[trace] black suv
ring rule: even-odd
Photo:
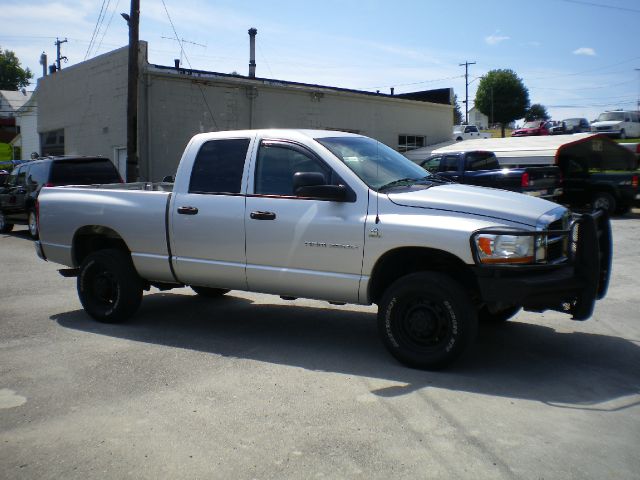
[[[31,161],[18,166],[5,178],[5,182],[0,187],[0,233],[10,232],[15,224],[26,224],[29,228],[29,232],[34,239],[38,237],[36,201],[42,186],[83,185],[117,183],[121,183],[122,179],[114,165],[108,158],[99,157],[60,156]]]

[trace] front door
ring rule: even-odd
[[[351,191],[347,201],[328,201],[297,197],[293,191],[293,175],[297,172],[317,172],[323,174],[328,184],[345,184],[318,156],[302,146],[285,142],[263,141],[257,153],[252,183],[253,195],[248,195],[245,215],[247,238],[247,279],[249,288],[254,291],[299,297],[349,302],[357,302],[363,257],[365,216],[367,211],[367,198],[357,198]]]

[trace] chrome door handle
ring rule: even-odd
[[[277,215],[273,212],[257,211],[255,211],[250,213],[250,217],[251,219],[260,220],[275,220]]]
[[[194,215],[198,214],[198,208],[190,206],[188,206],[178,207],[177,212],[178,214],[189,215]]]

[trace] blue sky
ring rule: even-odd
[[[313,2],[277,0],[267,1],[141,0],[140,38],[149,42],[149,61],[169,66],[181,53],[169,16],[179,39],[185,39],[183,63],[197,69],[248,74],[248,28],[257,27],[257,76],[384,92],[393,87],[397,93],[452,86],[460,101],[464,99],[464,61],[477,62],[469,68],[469,95],[471,107],[479,77],[492,69],[511,68],[521,77],[530,94],[531,103],[543,103],[554,119],[582,116],[592,119],[605,109],[635,109],[640,93],[640,0],[542,0],[523,2],[497,0],[445,2],[441,0],[406,1],[328,0]],[[45,50],[51,64],[55,56],[55,38],[68,38],[61,51],[69,60],[65,67],[127,44],[127,25],[118,13],[129,11],[129,0],[0,0],[0,47],[15,51],[23,64],[40,77],[39,55]],[[102,10],[103,22],[97,24]]]

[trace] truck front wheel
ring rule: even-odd
[[[378,328],[383,342],[392,355],[401,362],[411,367],[425,369],[440,369],[452,363],[473,343],[477,333],[478,323],[476,311],[466,291],[455,281],[446,275],[433,272],[426,272],[407,275],[394,282],[386,291],[379,305],[378,318]]]
[[[118,323],[126,320],[134,314],[141,303],[143,290],[143,282],[136,272],[130,257],[126,252],[115,249],[107,249],[97,251],[88,255],[81,265],[79,274],[77,278],[77,289],[80,300],[86,312],[96,320],[106,323]]]

